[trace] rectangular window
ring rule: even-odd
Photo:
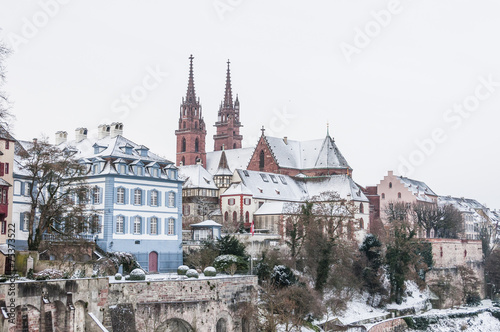
[[[175,233],[175,220],[173,219],[169,219],[168,222],[168,235],[174,235]]]
[[[151,191],[151,206],[158,206],[158,192],[156,190],[152,190],[154,191]]]
[[[270,176],[270,177],[273,183],[278,183],[278,181],[276,177],[277,176],[271,175]]]
[[[25,194],[26,196],[30,196],[31,190],[31,183],[26,182],[25,185]]]
[[[134,220],[134,234],[140,234],[141,232],[141,218],[139,217],[135,217]]]
[[[169,196],[168,203],[169,207],[174,207],[175,205],[175,193],[171,192],[170,191]]]
[[[5,163],[5,174],[9,174],[9,163]]]
[[[266,174],[262,174],[262,172],[260,175],[263,181],[265,182],[269,182],[268,178],[267,178]]]
[[[235,203],[235,199],[234,198],[230,198],[229,200],[228,198],[228,205],[234,205]]]
[[[142,203],[142,190],[138,189],[135,189],[134,192],[134,204],[137,205],[141,205]]]
[[[5,149],[8,150],[9,148],[9,142],[7,139],[5,142]]]
[[[125,189],[123,188],[118,188],[117,191],[117,203],[120,204],[124,204],[125,200]]]
[[[158,223],[158,219],[156,217],[152,217],[150,223],[150,234],[154,235],[158,234],[158,227],[157,229]]]
[[[284,176],[280,175],[279,176],[279,177],[281,181],[284,185],[287,185],[287,182]]]
[[[124,217],[122,216],[117,216],[116,221],[116,233],[120,233],[120,234],[124,233]]]
[[[93,190],[93,194],[92,192],[93,198],[93,204],[97,204],[96,205],[101,203],[100,187],[94,187]]]
[[[0,221],[1,234],[6,234],[6,229],[7,221],[5,220],[1,220],[3,221]]]
[[[23,223],[21,231],[22,229],[22,231],[26,231],[26,232],[28,231],[29,221],[29,217],[28,213],[23,213],[23,218],[24,222]]]

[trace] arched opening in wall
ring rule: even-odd
[[[360,229],[364,229],[364,222],[363,218],[360,218],[359,222],[360,228]]]
[[[193,332],[195,331],[189,323],[181,319],[175,318],[171,318],[173,319],[169,319],[159,326],[159,328],[155,331],[162,332]]]
[[[241,321],[242,328],[242,332],[250,332],[250,323],[248,319],[244,318],[242,318],[242,323]]]
[[[149,253],[149,271],[147,272],[158,272],[158,253],[154,251],[153,251]]]
[[[237,213],[235,210],[233,213],[233,223],[236,223],[237,221]]]
[[[233,149],[236,149],[236,143],[233,144]]]
[[[264,157],[265,158],[264,150],[262,150],[260,151],[259,160],[259,168],[263,169],[265,165]]]
[[[186,139],[184,138],[182,138],[181,151],[181,152],[185,152],[186,150]]]
[[[359,213],[364,213],[364,208],[363,203],[360,203],[359,209]]]
[[[392,182],[389,183],[389,188],[392,188]]]
[[[401,192],[398,192],[398,199],[401,199],[402,195]]]
[[[30,331],[30,325],[34,326],[38,328],[40,320],[40,311],[35,307],[31,305],[20,306],[16,307],[15,312],[16,321],[15,322],[15,329],[12,331]]]
[[[227,222],[229,218],[229,215],[227,211],[226,211],[224,215],[224,221],[226,221]]]
[[[70,330],[69,326],[66,324],[68,323],[66,317],[67,312],[66,310],[66,306],[63,302],[59,301],[55,301],[54,304],[55,310],[53,323],[54,329],[54,331],[61,332]]]
[[[216,332],[227,332],[227,323],[225,319],[224,318],[220,318],[217,322],[216,327]]]
[[[245,221],[246,223],[250,223],[249,214],[248,210],[245,214]]]
[[[199,152],[199,140],[197,137],[195,140],[195,152]]]
[[[198,122],[195,122],[195,129],[198,129]],[[196,110],[195,111],[196,113]]]
[[[78,332],[82,332],[86,331],[86,326],[90,327],[90,324],[87,324],[86,320],[87,320],[88,313],[87,315],[87,309],[85,303],[82,301],[77,301],[74,305],[75,309],[74,318],[74,326],[73,331]]]

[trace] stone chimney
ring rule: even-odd
[[[75,131],[75,138],[76,142],[80,142],[85,139],[87,138],[87,128],[77,128]]]
[[[110,130],[110,134],[111,138],[113,138],[119,135],[123,135],[123,125],[124,124],[117,122],[110,124],[111,129]]]
[[[66,131],[59,131],[54,135],[56,135],[55,140],[55,144],[58,145],[67,141],[67,135],[68,135]]]
[[[111,130],[110,126],[105,124],[102,124],[98,126],[98,139],[102,139],[109,136],[110,134],[110,130]]]

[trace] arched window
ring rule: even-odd
[[[360,203],[359,209],[359,213],[364,213],[364,208],[363,203]]]
[[[401,192],[398,192],[398,199],[401,199]]]
[[[359,222],[360,228],[360,229],[364,229],[364,222],[363,218],[360,218]]]
[[[197,137],[195,140],[195,152],[198,152],[199,150],[199,140]]]
[[[235,210],[233,213],[233,222],[236,223],[237,221],[237,213]]]
[[[195,129],[198,129],[198,122],[195,122]],[[196,113],[196,110],[195,111]]]
[[[249,213],[248,210],[245,214],[245,221],[246,223],[250,223],[249,217]]]
[[[186,129],[186,122],[183,122],[183,129]]]
[[[227,211],[226,211],[224,215],[224,221],[226,221],[227,223],[229,216],[229,215]]]
[[[392,182],[389,183],[389,188],[392,188]]]
[[[265,155],[263,150],[260,151],[259,162],[259,166],[261,169],[264,168],[265,163],[264,161]]]
[[[236,149],[236,143],[233,144],[233,149]]]
[[[381,197],[382,195],[382,199],[385,199],[385,193],[382,193]]]
[[[184,138],[182,138],[182,141],[181,152],[185,152],[186,150],[186,139]]]

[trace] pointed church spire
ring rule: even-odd
[[[188,103],[192,103],[196,102],[196,97],[194,85],[193,66],[193,60],[194,58],[192,54],[189,56],[190,62],[189,76],[187,92],[186,97],[186,102]]]
[[[229,58],[227,64],[227,68],[226,83],[225,90],[224,105],[223,103],[224,108],[228,108],[231,109],[233,108],[232,93],[231,85],[230,68],[230,63]]]
[[[327,121],[327,136],[330,137],[329,130],[329,124]]]

